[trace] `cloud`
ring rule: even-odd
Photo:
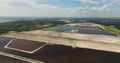
[[[110,2],[102,5],[101,7],[91,7],[90,10],[103,11],[110,11],[110,7],[115,3],[120,1],[118,0],[114,0]],[[105,0],[106,1],[108,0]],[[104,0],[103,0],[103,1],[104,1]]]
[[[102,0],[102,2],[107,2],[109,0]]]
[[[24,0],[24,2],[32,6],[32,7],[43,8],[57,8],[57,6],[48,4],[39,4],[35,2],[37,1],[33,0]]]
[[[49,16],[54,17],[52,16],[59,17],[77,17],[75,16],[80,17],[88,17],[93,16],[91,17],[104,16],[104,15],[107,16],[108,14],[108,12],[111,13],[110,8],[113,4],[119,1],[120,0],[114,0],[110,2],[111,1],[107,2],[106,1],[108,0],[102,0],[102,1],[107,3],[102,3],[101,5],[101,0],[99,3],[99,0],[77,0],[77,1],[85,3],[86,4],[76,6],[76,7],[69,6],[67,7],[63,7],[59,5],[52,4],[42,3],[41,4],[36,1],[38,0],[0,0],[0,6],[1,10],[0,11],[0,15],[6,15],[6,16],[8,15],[19,16],[17,15],[22,16]],[[30,8],[28,7],[29,8],[25,7],[15,7],[10,5],[13,3],[23,3],[27,4],[31,6]],[[45,0],[46,2],[49,1],[49,2],[52,0]],[[58,1],[59,4],[61,2],[57,0],[56,0],[54,1]],[[96,5],[97,3],[98,5],[98,6]],[[74,0],[70,0],[72,1]],[[43,2],[42,0],[41,2]],[[22,8],[22,12],[21,10]],[[105,15],[106,13],[107,15]],[[116,16],[115,14],[114,16]],[[66,4],[67,6],[67,3]]]
[[[108,7],[111,5],[106,4],[104,5],[98,9],[100,11],[108,9]]]
[[[113,5],[111,4],[113,4],[119,1],[120,0],[114,0],[109,3],[105,4],[99,8],[97,9],[100,11],[106,10],[109,11],[110,10],[109,7]]]
[[[40,8],[56,8],[58,7],[54,5],[44,4],[39,4],[35,1],[37,0],[0,0],[0,5],[1,7],[10,6],[9,4],[11,3],[15,3],[19,2],[28,4],[33,7]]]
[[[95,4],[99,4],[99,2],[94,0],[77,0],[75,1],[80,1],[84,3],[88,3]]]
[[[92,7],[90,8],[88,9],[90,10],[98,10],[98,7]]]

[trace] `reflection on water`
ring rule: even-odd
[[[108,31],[106,31],[98,27],[88,26],[81,26],[79,29],[78,33],[89,34],[95,34],[108,35],[116,36],[116,34],[114,33],[112,33]]]
[[[69,32],[77,28],[73,26],[65,26],[57,29],[55,29],[55,31],[64,32]]]
[[[104,30],[98,27],[92,26],[66,26],[56,29],[55,30],[55,31],[64,32],[71,32],[73,30],[78,30],[78,32],[76,33],[89,34],[93,34],[106,35],[117,36],[117,34]]]

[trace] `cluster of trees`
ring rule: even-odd
[[[10,22],[0,23],[0,34],[9,32],[10,31],[18,31],[16,32],[26,31],[33,30],[40,29],[48,27],[57,26],[57,25],[66,24],[64,21],[53,21],[49,20],[51,21],[47,20],[48,21],[44,20],[18,20],[20,21],[16,21]],[[44,26],[47,25],[49,26]]]

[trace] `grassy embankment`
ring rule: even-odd
[[[117,34],[120,34],[120,30],[115,27],[114,27],[103,25],[100,26],[107,30]]]

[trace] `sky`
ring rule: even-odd
[[[15,16],[19,17],[17,16],[33,17],[120,17],[120,0],[0,0],[0,16]]]

